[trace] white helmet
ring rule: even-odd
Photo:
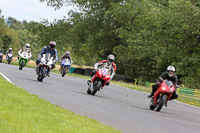
[[[12,48],[9,48],[9,51],[12,51]]]
[[[67,50],[65,54],[67,55],[70,55],[70,52],[68,51]]]
[[[51,48],[55,48],[56,44],[56,42],[54,41],[50,41],[49,45],[50,45]]]
[[[26,49],[30,49],[30,44],[28,43],[25,44]]]
[[[110,54],[111,55],[108,55],[107,59],[111,64],[115,59],[114,55]]]
[[[168,66],[167,68],[167,72],[170,77],[173,77],[175,73],[175,68],[172,66]]]

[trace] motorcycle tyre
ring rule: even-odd
[[[47,68],[43,68],[42,73],[39,73],[38,78],[37,80],[41,82],[42,82],[45,77],[46,69]]]
[[[21,71],[24,66],[24,61],[21,61],[19,68],[19,71],[20,69]]]
[[[160,111],[167,100],[167,96],[166,95],[162,95],[159,99],[159,102],[156,108],[156,111],[160,112],[158,111]]]
[[[102,81],[100,80],[98,80],[96,84],[93,86],[93,90],[91,91],[91,95],[95,95],[98,90],[99,90],[102,85]]]
[[[63,66],[61,73],[62,77],[64,77],[66,73],[66,67]]]

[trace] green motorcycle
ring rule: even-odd
[[[21,51],[23,52],[17,54],[19,54],[19,62],[18,60],[19,66],[19,70],[22,70],[25,65],[26,67],[26,65],[31,57],[33,55],[30,54],[26,51]]]

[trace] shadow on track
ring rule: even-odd
[[[87,92],[82,92],[74,91],[70,91],[73,92],[86,95],[96,97],[109,99],[111,98],[103,96],[96,95],[92,96],[94,95],[87,94]]]

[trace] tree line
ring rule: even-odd
[[[30,35],[28,41],[31,37],[34,48],[33,49],[38,55],[37,50],[48,44],[49,40],[55,40],[57,43],[57,48],[60,55],[59,56],[67,50],[71,51],[74,62],[79,65],[92,65],[96,62],[106,58],[108,54],[114,54],[116,58],[117,70],[117,74],[143,81],[155,82],[157,78],[162,72],[166,71],[167,66],[171,65],[175,66],[179,78],[181,83],[188,87],[196,88],[200,88],[199,82],[200,74],[200,61],[199,57],[200,53],[200,4],[199,0],[117,0],[51,0],[41,0],[41,2],[45,2],[57,10],[64,6],[73,5],[79,8],[76,11],[72,10],[68,13],[69,18],[64,18],[61,20],[56,20],[51,23],[45,20],[40,23],[32,22],[29,23],[21,22],[28,34],[22,30],[23,28],[13,30],[18,32],[18,42],[21,45],[24,36],[22,34]],[[13,29],[11,26],[7,26],[7,28]]]

